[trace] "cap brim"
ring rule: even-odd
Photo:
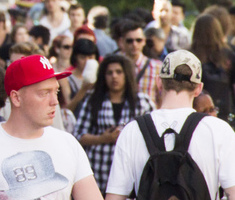
[[[55,76],[57,80],[65,78],[71,75],[73,73],[69,71],[64,71],[66,72],[62,72],[54,73],[54,78]]]

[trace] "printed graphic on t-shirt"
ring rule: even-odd
[[[47,153],[43,151],[30,151],[28,152],[24,152],[18,153],[14,155],[3,160],[1,168],[2,173],[5,179],[8,184],[9,189],[4,191],[0,191],[0,200],[45,200],[43,199],[49,200],[56,199],[56,192],[65,188],[68,184],[68,179],[62,175],[56,172],[53,165],[51,157]]]

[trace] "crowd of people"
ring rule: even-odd
[[[150,112],[160,136],[168,126],[179,132],[187,116],[195,111],[207,114],[214,117],[205,117],[199,128],[201,132],[193,142],[189,152],[202,169],[209,188],[211,198],[215,200],[218,186],[223,187],[226,195],[234,197],[235,177],[230,169],[235,165],[235,160],[231,158],[231,152],[235,150],[235,139],[233,135],[235,128],[235,7],[232,3],[227,7],[220,5],[211,5],[198,15],[189,29],[184,24],[186,9],[183,0],[164,0],[154,1],[152,10],[138,8],[120,17],[112,17],[107,6],[95,5],[86,13],[82,5],[76,1],[67,1],[64,5],[61,0],[45,0],[32,6],[26,17],[25,22],[14,22],[8,28],[6,14],[0,11],[0,122],[0,138],[5,139],[7,134],[20,139],[19,144],[7,137],[6,144],[15,145],[17,150],[10,150],[0,158],[0,164],[19,157],[45,157],[50,156],[55,164],[55,169],[64,185],[56,190],[63,190],[58,197],[66,199],[72,195],[74,199],[91,200],[94,196],[88,192],[89,184],[98,200],[107,194],[106,200],[126,200],[134,187],[138,193],[141,172],[149,155],[134,118]],[[1,184],[4,173],[0,178],[0,195],[15,195],[5,192],[10,185],[8,178]],[[47,124],[39,113],[46,109],[51,120]],[[22,198],[36,199],[47,195],[52,192],[42,192],[39,196],[30,195]],[[209,157],[202,155],[209,140]],[[35,68],[41,65],[50,72],[40,72]],[[28,147],[24,147],[24,139],[34,140]],[[63,137],[62,130],[70,133],[68,137]],[[59,130],[58,142],[54,141],[50,144],[50,140],[57,140],[56,131]],[[42,135],[51,131],[49,136],[43,139]],[[226,138],[218,134],[227,131]],[[171,142],[167,144],[167,149],[172,149]],[[200,137],[206,137],[206,141],[201,141]],[[17,71],[15,67],[20,67],[22,71]],[[53,128],[43,128],[51,124]],[[229,155],[225,159],[221,153]],[[209,174],[211,164],[215,164]],[[56,145],[65,149],[60,151]],[[76,172],[76,166],[82,171]],[[71,159],[78,159],[73,164]],[[46,102],[51,105],[46,108]],[[197,142],[202,143],[202,149]],[[30,73],[37,73],[31,77]],[[63,167],[56,167],[63,163]],[[84,192],[77,192],[78,188]],[[65,163],[71,166],[64,167]],[[80,143],[76,144],[75,138]],[[16,120],[22,116],[22,120]],[[200,135],[205,132],[206,136]],[[54,95],[58,95],[58,100]]]

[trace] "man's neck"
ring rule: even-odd
[[[194,97],[189,95],[188,92],[184,91],[182,91],[178,93],[175,92],[177,91],[170,90],[172,91],[164,92],[163,91],[162,98],[162,104],[160,108],[163,109],[170,109],[185,108],[187,107],[192,108],[192,105]]]
[[[73,34],[79,27],[80,27],[82,26],[72,25],[72,23],[69,29]]]
[[[136,55],[138,54],[134,55],[128,55],[129,58],[135,62],[133,63],[136,63],[140,57],[141,53],[140,54]]]
[[[51,12],[48,16],[50,21],[54,23],[54,25],[58,25],[56,24],[59,23],[62,21],[63,17],[63,12],[64,11],[60,10],[56,12]]]
[[[6,123],[4,123],[2,124],[2,128],[10,135],[17,138],[26,139],[35,139],[40,137],[43,135],[44,129],[42,128],[33,128],[28,125],[29,124],[22,123],[22,121],[20,120],[12,120],[11,115],[9,119]]]

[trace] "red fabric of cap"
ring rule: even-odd
[[[94,36],[95,41],[93,42],[96,43],[96,38],[95,34],[92,29],[90,29],[87,25],[83,25],[77,29],[76,30],[74,34],[74,38],[76,39],[78,35],[79,36],[81,34],[87,34],[93,36]]]
[[[59,73],[55,73],[54,70],[49,61],[46,57],[39,55],[31,55],[31,56],[20,58],[22,59],[17,60],[10,65],[7,69],[6,71],[4,83],[6,92],[9,97],[11,91],[14,90],[18,91],[20,89],[25,86],[27,86],[48,79],[55,77],[58,79],[61,79],[71,75],[71,72],[67,72],[67,71]]]

